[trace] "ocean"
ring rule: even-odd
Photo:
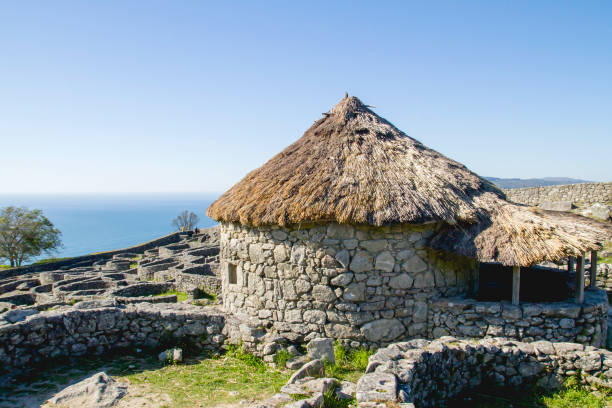
[[[56,195],[44,194],[0,194],[0,208],[8,206],[24,206],[30,209],[41,209],[43,213],[62,233],[63,248],[51,255],[42,255],[39,259],[54,257],[68,257],[132,246],[174,232],[171,222],[183,209],[195,212],[200,218],[199,227],[203,228],[215,225],[215,221],[205,215],[206,209],[219,196],[215,194],[195,193],[182,193],[178,194],[160,193],[158,194],[90,194],[84,195],[60,194]]]

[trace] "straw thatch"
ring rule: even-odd
[[[440,223],[444,231],[432,243],[434,248],[446,250],[485,261],[498,261],[508,265],[526,266],[545,260],[557,260],[568,255],[578,255],[584,251],[600,249],[603,241],[612,235],[612,229],[603,224],[570,214],[547,212],[508,202],[500,190],[462,165],[423,145],[375,114],[356,97],[345,97],[298,140],[259,168],[251,172],[210,206],[207,213],[212,219],[254,226],[274,224],[283,226],[327,222],[374,225]]]
[[[481,205],[481,211],[478,222],[468,225],[464,224],[450,227],[443,227],[441,232],[429,243],[433,248],[453,252],[457,254],[474,258],[482,262],[500,262],[505,265],[529,266],[544,261],[557,261],[568,256],[579,256],[588,251],[600,250],[603,243],[612,236],[612,225],[603,223],[568,212],[548,211],[500,200],[477,199]]]
[[[306,131],[304,136],[240,181],[209,207],[207,214],[217,220],[239,222],[245,225],[277,224],[281,226],[306,222],[321,222],[332,221],[343,223],[380,225],[398,223],[450,222],[476,222],[477,210],[472,197],[488,192],[503,198],[503,193],[462,165],[421,144],[372,112],[355,97],[346,97],[327,114]]]

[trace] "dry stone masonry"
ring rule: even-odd
[[[218,275],[218,257],[219,249],[216,228],[204,230],[199,234],[183,234],[180,241],[166,245],[152,248],[147,246],[142,253],[114,251],[111,258],[91,261],[78,258],[72,263],[61,261],[62,266],[52,270],[15,275],[11,274],[0,280],[0,312],[16,308],[28,308],[43,310],[56,306],[67,305],[83,300],[115,299],[120,303],[149,302],[153,303],[176,302],[176,296],[156,296],[171,290],[186,292],[194,299],[202,292],[219,294],[221,284]]]
[[[453,296],[468,293],[475,278],[475,269],[465,269],[434,263],[424,247],[435,231],[430,227],[398,226],[375,228],[334,224],[313,226],[290,230],[277,227],[260,227],[253,229],[230,223],[223,223],[220,227],[221,258],[224,269],[223,301],[225,309],[230,315],[258,320],[261,326],[274,331],[292,341],[308,341],[315,337],[328,337],[340,339],[350,345],[383,345],[398,339],[427,336],[428,307],[432,297]]]
[[[612,201],[612,182],[604,183],[585,183],[527,188],[505,189],[504,192],[509,200],[519,203],[536,206],[546,202],[563,202],[587,204],[602,203],[608,203]]]
[[[565,378],[581,373],[581,381],[588,386],[610,388],[612,384],[612,351],[572,343],[539,341],[531,343],[515,342],[497,338],[475,341],[464,341],[449,336],[434,341],[416,340],[394,344],[379,350],[370,358],[366,373],[357,384],[356,397],[361,408],[380,408],[399,405],[404,408],[415,407],[436,407],[465,390],[481,385],[517,387],[535,383],[546,388],[557,389]]]
[[[601,347],[605,347],[606,343],[608,309],[606,292],[600,289],[585,291],[585,302],[581,304],[566,302],[542,303],[522,303],[519,307],[507,302],[479,302],[472,299],[459,298],[434,300],[430,305],[428,319],[428,338],[437,338],[449,335],[466,338],[505,337],[525,341],[545,340],[559,342],[573,342]]]
[[[203,307],[186,304],[159,304],[141,303],[122,306],[109,300],[77,303],[74,307],[65,307],[51,311],[40,312],[33,310],[12,310],[0,316],[0,370],[30,367],[53,358],[81,356],[87,354],[100,354],[112,349],[140,347],[149,347],[153,348],[186,340],[198,347],[219,350],[225,340],[223,333],[225,321],[223,313],[213,307]]]
[[[605,292],[599,289],[586,290],[584,305],[575,304],[573,300],[550,303],[525,303],[516,307],[508,302],[480,302],[470,298],[476,272],[468,266],[440,262],[425,249],[427,239],[435,233],[434,229],[395,227],[379,228],[350,226],[334,224],[291,230],[274,227],[260,227],[252,229],[235,224],[222,224],[220,241],[225,283],[223,294],[224,307],[228,314],[230,338],[237,338],[265,356],[265,347],[256,343],[279,342],[275,336],[271,341],[270,333],[290,341],[306,342],[315,337],[334,337],[352,348],[362,345],[378,347],[398,340],[416,338],[435,338],[447,335],[471,338],[494,337],[502,336],[523,341],[541,340],[574,342],[601,347],[606,345],[608,301]]]

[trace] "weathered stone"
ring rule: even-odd
[[[64,389],[49,400],[49,403],[56,405],[76,407],[81,407],[104,408],[111,407],[117,404],[119,400],[127,394],[127,384],[118,382],[102,371],[77,383]]]
[[[315,300],[322,302],[329,303],[333,302],[336,298],[334,291],[330,287],[322,285],[315,285],[312,290],[312,294]]]
[[[281,244],[282,245],[277,245],[274,250],[274,259],[275,261],[280,263],[284,262],[288,259],[287,252],[285,246]]]
[[[387,241],[383,239],[379,239],[381,240],[368,240],[360,242],[359,246],[371,252],[376,253],[377,253],[383,250],[387,247]]]
[[[357,251],[350,264],[350,268],[353,272],[358,273],[366,272],[372,270],[373,266],[373,260],[369,253],[365,251]]]
[[[407,273],[403,273],[390,279],[389,284],[390,287],[396,289],[408,289],[412,287],[414,281],[412,277],[408,274]]]
[[[435,279],[434,274],[430,271],[426,271],[424,272],[416,275],[414,280],[414,284],[413,284],[415,288],[421,288],[434,287],[435,285]]]
[[[395,264],[395,260],[392,254],[388,251],[384,251],[376,256],[375,265],[375,269],[384,271],[385,272],[392,272],[394,268]]]
[[[343,296],[345,300],[353,302],[360,302],[365,300],[365,294],[366,286],[363,282],[361,283],[353,283],[348,286],[345,290]]]
[[[303,366],[291,376],[287,383],[290,384],[294,384],[299,380],[306,377],[325,377],[325,369],[323,361],[319,359],[311,361]]]
[[[307,345],[307,353],[308,357],[312,360],[326,360],[332,363],[335,363],[334,346],[334,339],[328,338],[315,338],[310,341]]]
[[[337,286],[342,286],[342,287],[346,286],[352,282],[354,275],[354,274],[350,272],[346,272],[339,275],[332,279],[331,280],[331,284]]]
[[[337,253],[336,254],[335,258],[338,263],[345,269],[349,267],[350,257],[348,250],[342,250]]]
[[[427,265],[418,255],[414,255],[407,260],[402,264],[402,270],[407,272],[416,273],[422,272],[427,269]]]
[[[351,225],[331,223],[327,228],[327,236],[331,238],[344,239],[342,240],[353,238],[354,236],[354,229]]]
[[[373,402],[378,403],[383,403],[386,401],[395,402],[397,393],[398,384],[395,375],[386,373],[369,373],[362,376],[359,380],[357,385],[356,398],[360,405]]]
[[[391,341],[395,339],[405,332],[405,329],[401,322],[397,319],[380,319],[364,324],[361,328],[362,334],[370,341],[376,342],[381,341]]]
[[[171,364],[179,363],[183,361],[183,352],[181,348],[172,348],[174,349],[169,349],[162,352],[158,355],[158,361]]]
[[[324,311],[316,310],[305,310],[303,316],[304,321],[311,323],[320,324],[325,324],[327,319],[327,315]]]

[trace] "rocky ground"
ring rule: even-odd
[[[113,299],[122,304],[143,302],[160,303],[172,303],[178,301],[177,295],[168,292],[176,291],[186,293],[191,301],[202,295],[213,294],[220,289],[220,281],[217,276],[219,247],[216,229],[208,229],[196,234],[184,234],[180,242],[137,253],[126,252],[114,255],[111,259],[92,262],[84,261],[54,270],[21,275],[0,280],[0,325],[12,323],[23,315],[53,308],[70,307],[78,302],[106,300]],[[9,310],[17,310],[22,312],[6,316],[2,314]]]

